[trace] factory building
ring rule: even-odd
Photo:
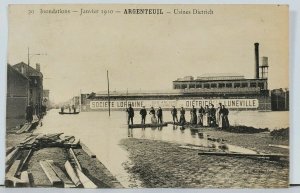
[[[169,109],[173,106],[178,108],[183,107],[189,109],[194,105],[196,108],[207,105],[212,104],[216,105],[220,103],[224,104],[228,108],[232,110],[248,110],[271,111],[271,101],[270,92],[268,86],[268,58],[264,56],[259,58],[259,44],[255,42],[254,47],[254,78],[245,78],[243,75],[230,73],[231,74],[204,74],[197,77],[189,76],[177,79],[173,81],[172,90],[156,91],[132,91],[128,92],[124,91],[110,93],[110,106],[112,110],[118,110],[126,108],[128,103],[137,108],[144,106],[149,109],[152,106],[156,108],[160,106],[165,109]],[[83,109],[87,111],[92,110],[107,110],[109,105],[107,92],[103,92],[93,93],[88,96],[82,101]]]

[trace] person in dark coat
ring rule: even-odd
[[[145,124],[145,123],[147,112],[145,108],[145,106],[142,106],[144,107],[140,110],[141,120],[141,124]]]
[[[163,113],[161,107],[159,107],[159,109],[157,111],[158,123],[162,123],[163,122],[162,119]]]
[[[151,123],[153,124],[157,124],[156,114],[154,109],[152,106],[151,109],[149,113],[151,116]]]
[[[134,110],[131,106],[131,104],[129,104],[129,108],[126,109],[128,116],[128,121],[127,119],[128,126],[130,123],[130,121],[132,126],[133,124]]]
[[[223,129],[228,128],[229,128],[230,124],[229,123],[228,114],[229,116],[229,110],[226,108],[225,107],[223,104],[222,107],[220,111],[222,122],[221,120],[222,127]]]
[[[64,106],[61,107],[61,111],[63,114],[64,110]]]
[[[212,122],[212,126],[215,127],[216,125],[216,108],[215,110],[213,103],[212,106],[211,110]]]
[[[208,118],[209,122],[208,123],[210,127],[214,127],[216,123],[215,120],[216,122],[216,109],[215,109],[213,104],[210,104],[210,107],[208,113]]]
[[[186,122],[185,115],[185,111],[183,107],[181,107],[180,114],[180,121],[179,121],[181,125],[184,125]]]
[[[39,106],[36,102],[34,109],[35,107],[35,114],[38,118],[40,114],[39,113]]]
[[[32,105],[33,104],[31,104],[27,106],[26,109],[26,121],[30,123],[31,123],[33,119],[34,109]]]
[[[190,123],[193,124],[197,124],[197,109],[193,107],[195,106],[193,105],[191,110],[190,111],[191,118]]]
[[[197,124],[201,126],[203,126],[203,116],[205,113],[205,111],[203,107],[201,106],[198,111],[198,115]]]
[[[174,105],[173,108],[171,111],[171,113],[173,118],[173,122],[175,125],[175,119],[177,124],[178,123],[177,110]]]

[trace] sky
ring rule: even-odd
[[[288,11],[287,6],[265,5],[144,5],[11,5],[9,9],[9,21],[8,62],[12,65],[22,61],[27,62],[27,49],[30,48],[30,63],[34,68],[36,63],[40,63],[42,72],[44,76],[44,88],[50,90],[50,99],[56,102],[63,102],[80,93],[88,93],[107,90],[106,71],[109,70],[110,90],[157,90],[172,89],[172,81],[184,76],[197,76],[208,73],[236,73],[244,75],[248,78],[254,78],[254,42],[260,42],[260,56],[267,56],[269,60],[269,88],[288,88]],[[161,15],[126,15],[122,14],[125,8],[162,8],[165,14]],[[121,10],[119,14],[115,13],[110,15],[94,14],[79,15],[81,8],[99,10]],[[185,10],[213,10],[213,14],[209,15],[191,14],[174,14],[174,9]],[[40,9],[46,10],[59,9],[77,11],[70,14],[40,14]],[[34,14],[28,14],[30,10],[34,10]],[[44,53],[48,55],[34,55]]]

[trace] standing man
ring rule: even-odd
[[[173,122],[175,125],[175,119],[177,124],[178,123],[177,110],[174,105],[173,108],[171,111],[171,113],[173,118]]]
[[[180,121],[179,121],[181,125],[184,125],[186,122],[185,115],[185,111],[183,107],[181,107],[180,114]]]
[[[126,109],[128,110],[126,110],[128,114],[128,122],[127,120],[129,126],[130,123],[130,121],[132,126],[133,124],[134,110],[131,106],[131,104],[129,104],[129,108]]]
[[[191,122],[190,120],[191,124],[197,124],[197,112],[196,107],[195,109],[193,104],[191,111],[190,110],[191,118]]]
[[[33,107],[32,103],[30,103],[26,108],[26,121],[29,123],[31,123],[33,119],[34,108]]]
[[[203,126],[203,117],[205,113],[205,110],[202,106],[201,104],[200,110],[199,108],[198,115],[197,124],[201,126]]]
[[[210,116],[209,114],[210,120],[210,125],[211,127],[215,127],[216,125],[216,109],[215,109],[213,104],[211,104],[211,107],[209,113],[210,111]]]
[[[141,124],[145,124],[145,120],[146,118],[147,112],[145,108],[145,107],[144,105],[140,111],[141,119]]]
[[[222,103],[219,103],[219,106],[216,110],[216,124],[218,127],[222,127],[222,123],[220,122],[222,122],[221,118],[222,120],[221,115],[221,113],[220,112],[222,108]]]
[[[162,119],[163,114],[162,111],[161,107],[159,107],[159,109],[157,111],[158,123],[162,123],[163,122]]]

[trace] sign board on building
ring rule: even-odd
[[[131,100],[127,101],[123,100],[115,100],[110,102],[110,105],[111,109],[115,109],[126,108],[128,104],[130,104],[135,108],[140,108],[144,106],[147,108],[153,107],[156,108],[160,107],[163,108],[171,108],[174,106],[177,108],[183,107],[186,108],[190,108],[194,105],[195,108],[198,108],[202,106],[204,107],[206,105],[212,104],[217,107],[220,102],[228,108],[258,108],[259,104],[259,103],[258,99],[202,99],[196,100],[198,99],[194,99],[192,100]],[[90,108],[93,109],[104,109],[102,110],[107,109],[109,104],[108,101],[102,101],[98,100],[100,101],[90,101]]]

